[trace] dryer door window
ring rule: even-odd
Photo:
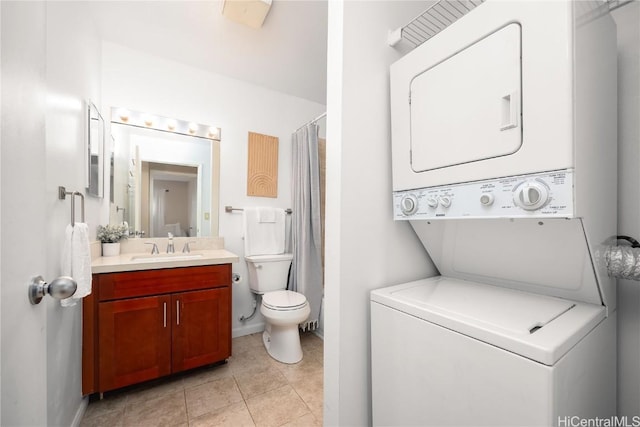
[[[521,74],[521,27],[517,24],[510,24],[469,46],[436,65],[415,76],[410,83],[411,137],[411,166],[416,173],[513,154],[522,146]]]

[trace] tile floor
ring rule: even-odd
[[[232,356],[226,364],[200,368],[189,372],[107,393],[103,399],[90,402],[80,426],[180,426],[321,426],[323,406],[323,341],[312,333],[300,334],[304,355],[302,362],[294,365],[281,364],[267,354],[262,343],[262,333],[232,339]]]

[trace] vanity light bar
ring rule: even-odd
[[[221,137],[221,128],[187,121],[164,117],[152,114],[134,111],[114,106],[111,110],[111,122],[125,124],[145,128],[203,138],[220,141]]]

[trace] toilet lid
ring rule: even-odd
[[[280,309],[284,309],[289,310],[298,308],[305,305],[307,301],[304,295],[293,291],[285,290],[280,291],[274,291],[263,294],[262,303],[269,308],[277,310]]]

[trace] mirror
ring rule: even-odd
[[[219,143],[220,129],[161,117],[112,109],[111,133],[113,140],[113,196],[110,223],[128,222],[132,234],[144,232],[143,237],[166,237],[170,231],[174,236],[209,237],[218,236]]]
[[[104,181],[104,163],[103,159],[104,145],[105,123],[96,106],[91,101],[87,101],[87,144],[86,149],[87,157],[86,182],[87,194],[96,197],[103,197]]]

